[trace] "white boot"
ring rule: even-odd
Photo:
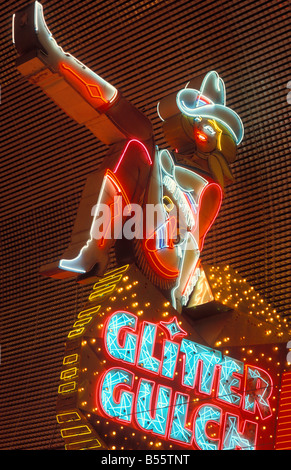
[[[72,259],[61,259],[59,263],[59,268],[63,270],[73,272],[71,273],[83,274],[88,273],[95,268],[96,272],[95,274],[102,274],[105,270],[108,263],[108,254],[107,250],[102,250],[98,249],[98,245],[96,240],[92,239],[81,249],[79,254],[76,258]]]

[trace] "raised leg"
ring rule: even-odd
[[[13,41],[19,55],[16,61],[16,66],[20,73],[31,82],[38,85],[49,97],[73,119],[89,128],[92,133],[105,144],[109,145],[134,136],[144,141],[152,137],[152,128],[148,119],[124,98],[116,88],[70,54],[65,52],[56,42],[46,24],[43,13],[43,6],[36,0],[35,2],[16,12],[13,16]]]

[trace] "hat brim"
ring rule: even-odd
[[[213,119],[219,122],[226,127],[234,138],[237,145],[242,141],[244,133],[244,129],[242,121],[236,112],[224,105],[211,103],[212,104],[206,104],[202,106],[197,106],[197,98],[200,93],[196,90],[185,89],[180,91],[177,95],[176,100],[177,106],[182,113],[193,118],[198,117]],[[192,98],[191,95],[191,90],[192,92]]]

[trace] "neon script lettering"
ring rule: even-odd
[[[270,399],[272,392],[272,379],[266,371],[231,358],[214,349],[197,343],[187,338],[188,334],[181,326],[176,317],[167,322],[157,322],[141,321],[133,313],[125,311],[116,311],[107,320],[103,328],[102,338],[106,352],[112,366],[103,373],[97,384],[96,400],[99,411],[102,415],[114,421],[127,424],[145,432],[151,433],[178,444],[204,450],[227,449],[255,449],[257,433],[258,421],[268,419],[272,414]],[[215,432],[210,433],[209,426],[215,427]]]

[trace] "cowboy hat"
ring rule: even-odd
[[[237,146],[242,141],[244,132],[243,124],[238,114],[226,106],[226,95],[224,83],[215,70],[207,73],[202,82],[199,91],[191,86],[198,80],[191,80],[184,89],[163,99],[158,104],[157,110],[160,118],[164,121],[180,113],[192,118],[201,118],[214,119],[224,125],[233,137]]]

